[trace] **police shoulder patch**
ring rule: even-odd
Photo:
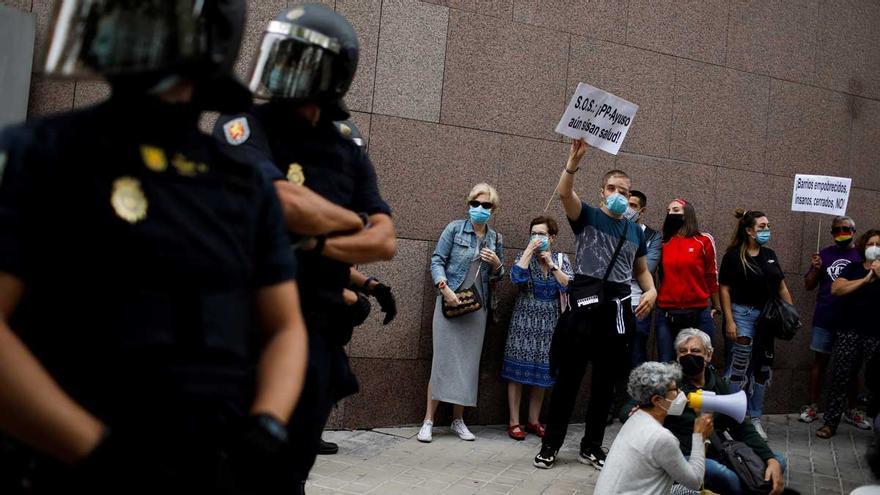
[[[251,132],[247,118],[243,117],[239,117],[230,121],[223,125],[224,134],[228,143],[234,146],[241,145],[249,139]]]

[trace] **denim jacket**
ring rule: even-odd
[[[470,267],[471,260],[478,256],[480,242],[469,220],[454,220],[446,226],[438,241],[436,248],[431,258],[430,269],[434,285],[445,279],[451,289],[456,290],[464,283],[464,279]],[[502,265],[498,272],[490,274],[491,268],[489,264],[483,263],[481,270],[481,277],[484,287],[484,294],[487,294],[488,282],[493,282],[501,279],[505,275],[502,236],[489,227],[485,237],[486,247],[493,250],[501,261]]]

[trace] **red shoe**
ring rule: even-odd
[[[521,425],[513,425],[508,427],[507,431],[509,436],[513,439],[518,441],[522,441],[526,438],[526,434],[522,429]]]
[[[545,427],[539,423],[534,424],[528,424],[526,427],[526,431],[534,434],[539,437],[543,438],[545,434]]]

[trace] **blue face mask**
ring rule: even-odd
[[[541,243],[538,249],[543,252],[544,251],[548,251],[549,249],[549,238],[546,236],[532,236],[530,240],[533,242],[533,241],[537,240],[541,240]]]
[[[759,245],[763,245],[769,242],[771,238],[771,231],[768,229],[764,230],[756,232],[756,241]]]
[[[618,193],[614,193],[611,195],[606,197],[605,201],[606,203],[606,208],[612,213],[616,215],[621,215],[626,212],[627,208],[629,208],[628,200],[622,195]]]
[[[483,224],[487,223],[491,216],[491,210],[486,210],[481,206],[476,207],[470,207],[469,212],[469,216],[472,222],[476,224]]]

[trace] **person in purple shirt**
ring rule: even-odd
[[[861,262],[861,257],[854,243],[856,229],[854,219],[844,216],[838,216],[832,221],[831,234],[835,243],[811,255],[811,266],[805,276],[805,288],[809,291],[818,288],[817,302],[813,320],[811,348],[814,354],[814,360],[811,371],[810,394],[810,403],[802,407],[799,421],[809,423],[818,418],[818,403],[821,393],[821,387],[831,357],[835,334],[834,298],[831,293],[831,286],[845,267],[852,262]],[[861,412],[850,408],[845,415],[846,421],[862,428],[862,423],[869,425]],[[850,394],[850,405],[855,403],[855,387]]]

